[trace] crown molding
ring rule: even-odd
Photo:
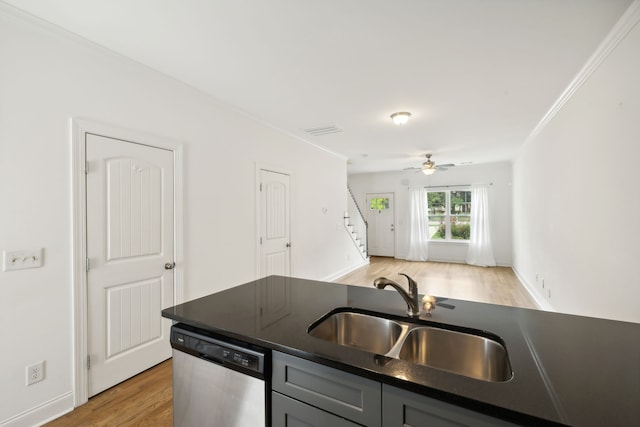
[[[634,0],[601,43],[582,68],[528,136],[523,145],[527,144],[536,138],[539,133],[549,124],[571,98],[599,67],[604,61],[616,48],[619,44],[640,21],[640,0]]]

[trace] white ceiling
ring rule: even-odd
[[[435,163],[481,163],[510,160],[630,4],[631,0],[200,0],[4,0],[10,4],[184,82],[261,121],[348,158],[350,173],[392,170],[421,165],[425,153],[432,152]],[[338,126],[342,132],[321,136],[309,136],[304,129],[328,124]],[[395,126],[389,117],[395,111],[410,111],[413,116],[406,126]]]

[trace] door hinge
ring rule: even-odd
[[[263,186],[261,181],[260,186],[260,192],[264,191],[263,190]]]
[[[89,272],[90,268],[90,259],[87,257],[85,261],[85,268],[86,272]]]
[[[91,366],[91,362],[90,355],[87,355],[86,363],[87,365],[87,370],[89,370]]]
[[[85,162],[84,169],[84,173],[87,174],[89,173],[89,163],[87,162]]]
[[[264,238],[260,237],[260,245],[264,244],[263,243],[263,239]]]

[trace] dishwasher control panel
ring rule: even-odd
[[[193,331],[184,329],[174,325],[171,329],[171,344],[173,348],[181,350],[210,361],[232,367],[236,367],[257,373],[264,373],[264,353],[215,338]]]

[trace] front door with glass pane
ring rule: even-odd
[[[394,215],[394,193],[377,193],[375,194],[367,194],[365,208],[368,224],[368,232],[369,254],[375,256],[388,256],[393,257],[395,254],[395,238]]]

